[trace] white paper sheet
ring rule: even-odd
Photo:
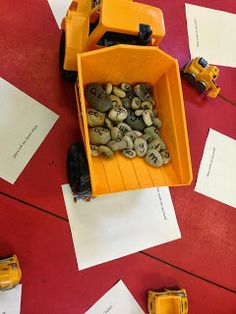
[[[195,191],[215,199],[231,206],[236,207],[236,165],[235,161],[236,155],[236,140],[222,134],[214,130],[210,129],[207,140],[205,146],[203,155],[198,175]]]
[[[186,14],[191,58],[199,57],[203,57],[211,64],[233,67],[236,67],[236,42],[235,38],[236,22],[236,15],[229,13],[198,6],[194,5],[186,4]]]
[[[168,188],[164,187],[159,189],[155,188],[118,193],[101,196],[88,202],[79,201],[74,203],[71,191],[69,185],[63,185],[62,188],[74,244],[78,264],[80,270],[112,260],[153,246],[180,238],[181,236],[176,218],[174,209]]]
[[[21,173],[57,120],[59,116],[30,97],[0,77],[0,141],[1,145],[0,154],[0,177],[13,184]]]
[[[145,313],[134,298],[128,289],[125,285],[121,279],[117,284],[110,289],[107,293],[92,306],[85,314],[145,314]]]
[[[49,5],[56,21],[57,23],[59,28],[61,28],[61,24],[62,20],[65,16],[70,5],[72,1],[73,0],[48,0]]]
[[[21,300],[22,289],[22,285],[20,284],[15,287],[15,288],[8,290],[4,291],[0,291],[0,314],[20,314]]]

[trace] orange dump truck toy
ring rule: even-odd
[[[162,292],[150,291],[148,293],[148,313],[151,314],[188,314],[188,304],[186,291],[185,289],[177,290],[170,290],[166,289],[166,290]]]
[[[20,282],[22,275],[21,269],[20,268],[18,259],[16,255],[0,259],[0,290],[5,290],[13,288]]]
[[[192,172],[184,107],[178,61],[158,48],[158,46],[165,34],[165,29],[162,11],[158,8],[129,0],[118,0],[114,1],[106,0],[96,1],[80,0],[72,2],[65,17],[62,22],[62,31],[60,49],[60,68],[63,77],[69,80],[76,81],[75,88],[79,120],[82,142],[73,144],[69,149],[67,161],[67,170],[69,182],[75,197],[86,200],[100,195],[137,189],[161,186],[177,186],[191,184],[192,178]],[[108,81],[114,86],[119,86],[124,81],[135,87],[139,82],[144,82],[152,87],[153,97],[153,110],[157,109],[159,118],[164,122],[161,132],[162,138],[169,150],[171,157],[171,162],[160,168],[151,167],[141,158],[128,159],[116,151],[113,158],[93,157],[90,142],[90,137],[88,121],[88,113],[89,105],[85,93],[86,88],[94,83],[104,86]]]

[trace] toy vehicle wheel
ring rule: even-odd
[[[197,82],[196,85],[196,89],[201,93],[205,91],[206,89],[206,88],[205,84],[201,82]]]
[[[83,143],[76,143],[72,145],[71,145],[68,152],[67,159],[67,174],[69,182],[70,185],[73,192],[80,198],[86,200],[90,199],[92,195],[90,179],[89,171],[86,154],[84,148]]]
[[[64,70],[63,65],[64,67],[65,51],[65,34],[64,30],[62,30],[60,44],[59,59],[59,63],[61,74],[62,77],[66,80],[75,82],[77,78],[77,72],[75,71]]]
[[[196,82],[195,80],[195,76],[193,74],[189,73],[183,73],[183,78],[193,86],[195,86]]]

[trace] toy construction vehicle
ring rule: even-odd
[[[187,81],[201,93],[205,91],[208,91],[208,96],[212,98],[216,98],[220,91],[220,87],[217,86],[215,81],[218,77],[219,73],[219,69],[216,66],[212,65],[208,65],[208,63],[204,58],[200,57],[199,57],[192,60],[181,70],[181,74],[183,78]]]
[[[176,186],[190,184],[192,180],[192,171],[185,117],[180,76],[177,60],[159,49],[158,45],[165,34],[163,16],[160,9],[130,0],[118,0],[114,1],[108,0],[95,1],[89,0],[72,1],[66,16],[62,22],[62,34],[60,48],[60,66],[63,77],[72,81],[76,79],[75,88],[80,129],[83,142],[73,144],[69,149],[67,161],[67,172],[70,185],[75,197],[81,199],[88,200],[99,195],[158,186]],[[158,114],[161,120],[166,121],[168,128],[162,127],[162,137],[169,148],[170,153],[173,157],[172,162],[161,169],[149,166],[140,158],[129,159],[116,152],[112,159],[106,160],[101,157],[92,157],[90,143],[84,89],[87,85],[94,82],[102,84],[109,82],[114,85],[118,85],[122,82],[127,82],[132,85],[141,82],[149,83],[153,89],[154,99],[158,99]]]
[[[60,62],[62,75],[69,80],[75,80],[77,77],[77,54],[83,52],[91,51],[99,48],[106,47],[118,44],[128,44],[146,46],[146,45],[157,46],[165,34],[164,24],[162,12],[160,9],[139,3],[133,2],[133,0],[118,0],[114,1],[108,0],[95,1],[89,0],[76,0],[71,3],[66,16],[62,22],[62,30],[60,50]]]
[[[14,256],[3,258],[5,259],[0,259],[0,290],[5,290],[13,288],[20,282],[22,275],[21,269],[20,268],[18,259],[16,255],[12,255]]]
[[[188,312],[188,304],[186,292],[184,289],[178,290],[166,290],[162,292],[149,291],[148,294],[148,313],[151,314],[187,314]]]

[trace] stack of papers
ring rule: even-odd
[[[164,187],[159,189],[154,188],[111,194],[97,197],[89,202],[79,201],[75,203],[69,185],[63,185],[62,188],[73,239],[78,264],[80,270],[109,261],[170,241],[181,238],[181,236],[174,210],[168,187]]]

